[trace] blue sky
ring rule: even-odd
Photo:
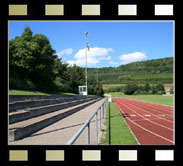
[[[9,40],[21,35],[23,33],[25,26],[30,26],[34,36],[34,34],[43,34],[48,37],[53,49],[55,49],[58,56],[65,62],[71,64],[76,64],[79,66],[85,66],[85,61],[86,41],[85,32],[88,32],[88,36],[87,40],[90,46],[90,51],[87,52],[88,67],[97,67],[97,61],[98,63],[98,67],[107,67],[109,66],[116,67],[120,65],[138,61],[162,58],[167,57],[174,57],[174,23],[169,21],[170,22],[161,21],[155,22],[146,21],[142,22],[134,21],[81,21],[49,21],[45,22],[41,21],[9,21]]]

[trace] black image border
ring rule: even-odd
[[[178,55],[180,48],[178,44],[179,38],[178,30],[180,21],[177,15],[177,1],[173,0],[109,0],[111,1],[103,0],[46,0],[37,1],[31,0],[8,0],[0,7],[4,10],[1,10],[0,31],[1,32],[0,45],[1,80],[0,121],[1,130],[0,139],[1,146],[0,151],[0,163],[4,163],[5,166],[29,166],[38,165],[42,166],[53,165],[61,165],[65,166],[76,165],[82,166],[89,165],[89,166],[94,164],[98,166],[102,166],[107,164],[116,166],[121,165],[136,165],[140,166],[151,165],[159,165],[163,166],[172,165],[180,165],[183,161],[182,157],[183,155],[182,145],[183,135],[183,124],[182,120],[183,114],[181,111],[181,107],[176,97],[179,96],[181,86],[181,82],[177,81],[178,75],[178,62],[181,55]],[[123,20],[154,21],[174,21],[175,29],[174,37],[175,39],[175,66],[174,77],[176,84],[175,90],[176,94],[174,98],[175,116],[175,145],[129,145],[111,145],[103,146],[97,145],[98,146],[90,145],[70,145],[72,146],[64,145],[45,146],[37,145],[20,145],[22,146],[14,145],[8,145],[7,139],[8,133],[7,123],[8,97],[8,21],[23,20],[27,21],[30,20],[51,20],[55,21],[60,20],[76,20],[87,21],[91,20],[104,21],[112,20],[119,21]],[[8,16],[8,4],[28,4],[28,16]],[[154,16],[154,4],[174,4],[174,11],[173,16]],[[51,150],[65,150],[65,160],[58,162],[45,162],[45,151],[50,149]],[[45,16],[45,11],[44,6],[47,4],[64,4],[64,16]],[[81,4],[100,4],[100,16],[81,16]],[[137,4],[137,16],[118,16],[118,4]],[[138,150],[138,161],[118,161],[118,150]],[[28,150],[28,161],[22,162],[9,161],[9,150]],[[155,161],[155,150],[159,150],[174,150],[174,161]],[[101,161],[82,161],[82,150],[101,150]]]

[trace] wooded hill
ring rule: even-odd
[[[120,67],[109,67],[99,68],[98,71],[98,77],[101,84],[123,84],[134,83],[143,84],[147,83],[152,84],[164,83],[162,84],[169,83],[173,83],[173,56],[169,58],[156,59],[145,61],[141,61],[119,66]],[[95,76],[93,77],[97,78],[97,69],[95,68],[88,68],[88,77]]]

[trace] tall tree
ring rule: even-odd
[[[74,93],[78,93],[78,86],[84,85],[85,81],[84,71],[81,67],[74,65],[73,67],[69,67],[68,70],[69,79],[68,83],[70,88],[70,91]]]
[[[33,83],[37,90],[52,90],[53,87],[54,89],[54,81],[55,77],[54,70],[55,54],[54,56],[55,51],[56,50],[52,49],[51,45],[47,37],[41,34],[32,35],[33,33],[30,28],[31,27],[26,27],[23,33],[20,37],[17,37],[9,42],[9,51],[10,79],[14,78],[19,80],[20,83],[23,80],[29,81]],[[12,84],[11,87],[13,86]]]

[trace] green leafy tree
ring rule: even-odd
[[[75,65],[71,67],[68,67],[68,75],[69,77],[68,84],[70,88],[70,92],[77,93],[78,93],[78,86],[84,85],[84,80],[85,76],[84,75],[84,70],[80,67]]]
[[[88,79],[88,94],[91,95],[103,96],[104,95],[104,91],[102,87],[102,85],[99,81],[97,86],[97,81],[95,77],[93,76],[89,76]]]
[[[98,85],[97,84],[94,88],[94,91],[95,95],[99,96],[103,96],[104,95],[104,91],[101,84]]]
[[[162,84],[157,84],[156,87],[157,91],[165,91],[164,85]]]
[[[96,80],[94,76],[89,76],[87,81],[88,85],[88,94],[93,95],[95,95],[95,89],[94,89],[96,85],[97,85]]]
[[[170,89],[170,94],[173,94],[174,92],[173,85]]]
[[[32,53],[36,50],[35,49],[36,43],[32,42],[32,32],[30,29],[30,27],[26,27],[24,32],[21,36],[11,40],[9,43],[9,68],[10,84],[10,88],[26,89],[25,88],[27,85],[29,89],[28,81],[29,82],[31,82],[30,79],[31,64],[34,58]]]
[[[151,90],[152,94],[156,94],[158,92],[155,85],[154,84],[151,88]]]
[[[54,53],[55,55],[55,50],[53,49],[52,48],[50,43],[47,37],[41,34],[36,34],[33,38],[33,40],[32,41],[36,43],[36,49],[34,53],[33,54],[34,60],[33,58],[30,75],[31,79],[33,82],[37,87],[40,90],[52,91],[56,89],[54,82],[56,76],[54,72],[54,67],[56,55],[55,57]]]
[[[135,84],[127,84],[124,88],[124,93],[127,95],[132,95],[138,88],[139,87]]]
[[[151,91],[149,90],[151,89],[149,84],[147,82],[144,86],[144,90],[147,92]]]
[[[30,28],[31,27],[26,27],[23,33],[20,37],[17,37],[9,42],[9,52],[10,80],[17,80],[17,82],[10,83],[10,88],[16,87],[13,83],[18,84],[16,83],[21,83],[20,88],[25,85],[22,83],[27,82],[27,84],[29,82],[33,85],[36,90],[45,91],[52,91],[55,87],[54,81],[55,77],[54,70],[55,55],[54,57],[55,50],[53,50],[49,41],[47,37],[41,34],[32,35],[33,33]],[[30,88],[29,86],[26,88]]]
[[[156,87],[158,93],[161,94],[165,94],[165,92],[166,94],[165,89],[163,84],[157,84]]]

